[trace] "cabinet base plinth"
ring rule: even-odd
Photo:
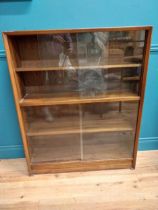
[[[49,162],[32,164],[31,167],[31,174],[53,173],[57,173],[74,172],[89,171],[93,171],[111,169],[121,169],[132,168],[132,159],[128,158],[130,159],[113,160],[109,160],[91,161],[81,161],[75,162],[77,161],[69,162],[55,163]]]

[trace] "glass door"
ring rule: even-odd
[[[18,49],[21,61],[17,67],[17,71],[23,88],[23,99],[22,103],[28,141],[31,149],[31,156],[32,162],[55,161],[65,162],[63,161],[99,160],[128,158],[132,158],[138,109],[140,96],[139,95],[140,82],[142,71],[145,41],[145,31],[129,31],[105,32],[102,31],[98,32],[66,33],[58,34],[36,35],[24,36],[17,40]]]

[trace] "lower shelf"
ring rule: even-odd
[[[82,130],[80,127],[79,117],[78,116],[64,117],[61,118],[59,117],[55,119],[51,122],[45,121],[42,119],[35,120],[29,123],[29,128],[27,134],[29,136],[53,135],[70,134],[76,134],[81,132],[88,133],[110,132],[127,131],[133,131],[134,129],[134,125],[133,120],[135,123],[135,119],[133,115],[132,121],[130,117],[126,114],[128,113],[121,113],[117,111],[114,112],[110,112],[104,116],[101,117],[97,115],[97,116],[93,115],[85,116],[82,119]]]

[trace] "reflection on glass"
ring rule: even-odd
[[[80,98],[87,97],[105,97],[110,94],[122,94],[126,93],[138,95],[139,91],[139,84],[141,72],[145,38],[145,31],[105,32],[99,31],[101,32],[70,33],[42,35],[22,37],[16,40],[19,51],[19,55],[22,60],[20,69],[29,69],[29,71],[20,72],[20,77],[22,82],[26,88],[24,90],[24,98],[59,97],[76,97]],[[31,71],[31,69],[36,71]]]
[[[97,32],[75,33],[72,34],[68,33],[63,34],[43,35],[37,35],[37,44],[38,56],[41,61],[43,66],[65,67],[66,70],[80,66],[81,67],[92,66],[98,67],[101,65],[113,64],[128,63],[140,63],[142,60],[143,52],[145,37],[145,31],[130,31],[128,32]]]
[[[99,31],[101,32],[91,32],[73,33],[53,34],[22,36],[13,39],[17,48],[17,53],[21,60],[16,67],[23,68],[41,68],[52,68],[60,70],[61,67],[65,67],[65,69],[75,69],[87,67],[92,67],[105,68],[105,65],[111,65],[133,63],[141,63],[142,61],[144,47],[145,37],[145,31],[107,32]]]

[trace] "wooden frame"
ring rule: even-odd
[[[28,169],[30,174],[41,173],[57,172],[76,171],[97,170],[117,168],[135,168],[140,127],[142,112],[146,80],[148,65],[148,60],[150,51],[150,47],[152,28],[151,26],[145,26],[141,27],[125,27],[109,28],[75,29],[56,30],[22,31],[4,32],[3,36],[6,52],[10,75],[14,96],[19,122],[21,132]],[[145,48],[144,53],[142,70],[140,87],[139,91],[139,95],[125,95],[121,93],[117,96],[113,95],[105,96],[101,98],[90,98],[80,99],[75,97],[71,97],[67,98],[67,104],[87,104],[91,103],[104,102],[108,103],[113,102],[134,101],[138,101],[139,105],[134,144],[133,155],[131,158],[126,158],[103,160],[93,160],[71,161],[67,162],[65,161],[56,163],[50,162],[32,163],[29,142],[26,132],[27,126],[25,118],[25,114],[23,110],[24,107],[34,107],[38,106],[40,107],[48,105],[48,106],[59,105],[64,105],[65,101],[61,98],[47,98],[25,99],[22,92],[23,90],[20,80],[18,72],[41,71],[46,71],[58,70],[58,67],[36,67],[36,66],[31,69],[26,67],[26,68],[17,67],[16,62],[20,60],[20,57],[15,53],[15,49],[13,45],[12,36],[17,38],[21,36],[39,35],[63,33],[69,33],[92,32],[101,32],[130,31],[134,31],[145,30]],[[139,67],[140,64],[125,64],[109,65],[110,64],[101,66],[101,68],[110,69],[117,69],[130,67],[131,68]],[[60,67],[60,69],[65,70],[64,67]],[[132,80],[139,80],[136,77]],[[83,69],[80,66],[79,69]],[[126,78],[127,80],[131,78]]]

